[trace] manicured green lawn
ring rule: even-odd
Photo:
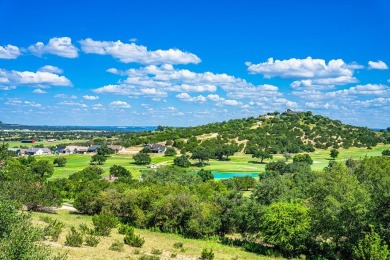
[[[266,163],[278,160],[284,160],[284,158],[281,154],[274,155],[272,160],[264,160],[264,164],[260,164],[260,159],[251,156],[243,153],[236,153],[235,156],[228,158],[231,160],[225,161],[211,160],[202,168],[206,170],[222,172],[264,172]],[[66,178],[70,175],[87,167],[90,165],[91,155],[66,155],[67,163],[65,167],[55,167],[55,171],[52,179],[59,178]],[[130,171],[135,179],[141,175],[140,170],[148,170],[147,166],[139,166],[135,164],[131,155],[113,155],[107,158],[106,164],[99,166],[105,170],[104,176],[108,176],[110,167],[114,165],[121,165]],[[360,159],[366,156],[380,156],[383,149],[390,149],[390,145],[381,145],[371,149],[361,148],[339,149],[339,157],[334,161],[343,162],[349,158]],[[326,150],[317,150],[310,155],[314,162],[312,166],[312,170],[321,170],[329,164],[330,159],[330,149]],[[152,164],[163,165],[172,165],[174,157],[167,157],[162,154],[150,154],[152,159]],[[199,166],[192,166],[188,169],[191,171],[197,171],[201,169]],[[42,159],[54,160],[55,156],[47,156],[43,157],[36,157]],[[192,160],[193,165],[196,165],[197,161]]]

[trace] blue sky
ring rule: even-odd
[[[288,108],[299,111],[310,111],[354,125],[382,128],[390,126],[390,2],[386,0],[356,1],[290,1],[286,0],[264,1],[210,1],[32,1],[0,0],[0,120],[7,123],[61,125],[159,125],[186,126],[258,115]]]

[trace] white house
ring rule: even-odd
[[[32,148],[28,149],[25,153],[27,155],[47,155],[51,154],[51,153],[50,149],[46,148]]]

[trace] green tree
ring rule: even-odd
[[[309,209],[304,205],[294,202],[278,202],[272,204],[266,208],[264,214],[261,218],[261,230],[260,232],[265,242],[278,247],[289,256],[297,255],[300,251],[305,250],[310,233],[311,221],[309,214]]]
[[[340,163],[334,162],[322,172],[316,173],[316,178],[310,185],[308,192],[309,199],[310,213],[312,220],[312,231],[313,237],[321,237],[321,240],[312,241],[319,246],[326,249],[327,257],[333,258],[338,254],[342,254],[347,258],[352,252],[352,246],[357,244],[362,232],[366,226],[369,215],[369,210],[371,207],[371,201],[368,191],[359,182],[356,176],[350,173],[350,170]]]
[[[141,152],[137,153],[137,154],[133,156],[133,158],[135,162],[135,164],[140,165],[146,165],[151,163],[151,158],[149,154],[145,153],[142,153]]]
[[[313,160],[311,158],[309,154],[298,154],[293,157],[293,161],[294,163],[297,162],[303,162],[308,164],[311,165],[313,164]]]
[[[191,158],[192,159],[198,160],[200,165],[203,166],[204,166],[204,162],[207,161],[213,157],[213,153],[212,152],[209,148],[201,146],[197,146],[193,151]]]
[[[370,233],[366,233],[364,237],[360,240],[358,244],[353,250],[353,254],[356,259],[368,260],[369,259],[387,259],[390,255],[390,253],[387,245],[383,243],[379,235],[374,231],[372,225]]]
[[[188,167],[192,164],[191,163],[189,160],[187,155],[184,154],[180,156],[175,158],[174,161],[174,165],[181,167]]]
[[[382,155],[385,156],[390,156],[390,149],[386,149],[382,151]]]
[[[67,161],[68,160],[64,157],[57,157],[59,158],[55,158],[53,162],[53,164],[57,164],[59,168],[60,167],[64,167],[66,165]]]
[[[54,169],[52,164],[47,160],[38,160],[40,161],[35,161],[30,164],[30,166],[31,172],[37,176],[42,180],[46,180],[52,176],[54,172]]]
[[[338,157],[339,153],[340,152],[336,149],[332,149],[330,152],[330,156],[332,159],[336,159]]]
[[[48,260],[54,259],[58,260],[62,259],[66,259],[66,254],[57,256],[53,254],[48,246],[44,245],[42,241],[43,235],[42,230],[36,228],[32,225],[30,215],[25,214],[20,212],[14,201],[12,201],[0,194],[0,259],[18,260],[21,259],[37,259]]]
[[[117,165],[113,165],[111,168],[110,166],[109,175],[110,180],[112,176],[117,177],[132,177],[131,173],[125,168],[122,166]]]
[[[104,144],[100,146],[96,151],[97,155],[105,156],[109,156],[109,155],[113,154],[113,150],[109,148],[108,147],[106,144]]]
[[[197,177],[198,175],[202,180],[204,182],[211,180],[215,179],[214,178],[213,173],[212,175],[211,171],[206,170],[202,169],[197,173]]]
[[[165,156],[175,156],[177,154],[176,150],[172,147],[168,147],[164,153]]]
[[[261,159],[260,163],[263,163],[263,160],[266,159],[272,159],[273,157],[274,156],[265,151],[260,150],[256,150],[252,155],[252,158],[259,158]]]
[[[91,159],[90,164],[92,165],[96,163],[99,165],[103,165],[107,159],[107,157],[101,154],[96,154],[91,157]]]

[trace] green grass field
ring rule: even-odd
[[[227,161],[210,160],[202,169],[220,172],[264,172],[266,163],[278,160],[284,160],[283,156],[279,154],[274,156],[272,160],[264,160],[264,164],[260,164],[260,159],[254,158],[249,155],[242,153],[237,153]],[[87,167],[90,165],[91,155],[64,155],[67,159],[67,163],[65,167],[55,167],[55,171],[52,178],[66,178],[70,175]],[[141,174],[140,170],[148,170],[147,166],[139,166],[135,164],[131,155],[113,155],[107,158],[106,164],[99,166],[105,170],[104,176],[108,176],[110,167],[114,165],[121,165],[130,171],[134,178],[138,178]],[[390,149],[390,145],[381,145],[371,149],[361,148],[339,149],[339,155],[335,161],[342,162],[350,158],[359,159],[363,158],[366,156],[380,156],[383,149]],[[312,170],[321,170],[328,165],[330,160],[330,150],[316,150],[316,151],[310,154],[310,155],[314,162],[312,166]],[[151,154],[152,164],[163,165],[169,165],[173,164],[173,157],[166,157],[162,154]],[[36,158],[40,159],[54,160],[55,156],[44,156]],[[189,171],[197,171],[201,169],[199,166],[190,166]],[[192,161],[193,164],[196,165],[197,161]]]
[[[64,246],[66,235],[72,226],[78,228],[80,224],[85,224],[91,227],[93,226],[91,216],[87,216],[71,213],[66,210],[58,210],[56,214],[39,213],[33,212],[32,216],[34,224],[41,226],[48,225],[42,221],[42,217],[48,217],[63,222],[65,226],[59,238],[58,242],[47,242],[55,252],[64,252],[68,251],[68,259],[133,259],[137,259],[143,254],[151,255],[152,249],[157,249],[163,251],[159,259],[171,259],[172,254],[178,254],[174,259],[199,259],[203,248],[212,248],[215,254],[215,259],[271,259],[268,257],[262,256],[244,251],[240,248],[227,246],[223,245],[216,240],[208,240],[186,239],[179,235],[156,232],[148,231],[150,230],[135,229],[135,234],[139,235],[145,239],[145,243],[137,255],[136,248],[125,245],[124,252],[118,252],[107,250],[115,239],[122,241],[124,236],[118,233],[117,229],[113,229],[109,237],[100,237],[100,242],[97,247],[89,247],[85,245],[79,248]],[[184,250],[177,249],[172,246],[177,242],[183,243]]]

